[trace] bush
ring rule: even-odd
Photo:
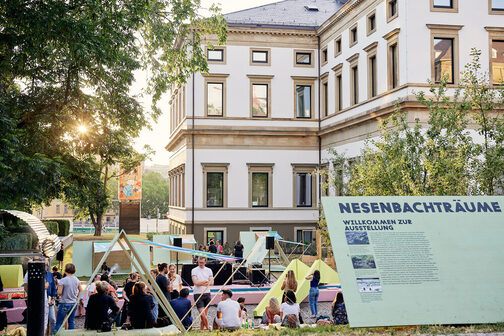
[[[50,234],[55,234],[57,235],[59,230],[58,229],[58,222],[51,220],[42,220],[43,224],[44,223]]]
[[[70,225],[70,221],[66,219],[58,219],[56,220],[52,220],[58,223],[58,236],[67,236],[69,235]]]

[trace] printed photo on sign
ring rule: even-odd
[[[372,269],[376,268],[374,257],[371,255],[355,255],[351,257],[351,258],[354,270],[355,269]]]
[[[349,231],[345,232],[347,243],[350,245],[368,245],[369,243],[369,239],[366,231]]]
[[[382,292],[382,288],[381,283],[379,278],[357,278],[357,282],[358,288],[360,293],[369,292]]]

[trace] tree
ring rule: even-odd
[[[475,143],[476,154],[475,158],[476,166],[476,171],[475,178],[480,191],[484,194],[489,195],[494,195],[498,192],[502,193],[504,181],[504,116],[499,108],[504,102],[504,89],[502,86],[492,87],[492,83],[487,72],[482,72],[480,61],[481,50],[471,49],[472,62],[468,63],[462,73],[462,87],[464,91],[466,99],[471,103],[471,107],[473,111],[473,119],[478,127],[478,134],[483,138],[481,143]]]
[[[168,212],[169,192],[169,186],[168,182],[160,173],[154,172],[148,172],[142,175],[142,198],[141,207],[142,217],[153,216],[157,216],[158,210],[160,214],[165,214]]]
[[[426,128],[422,128],[417,118],[411,127],[406,120],[407,115],[398,108],[396,112],[380,123],[380,137],[375,140],[369,140],[362,152],[360,160],[351,171],[351,176],[348,186],[348,190],[350,195],[374,196],[381,195],[385,196],[442,195],[465,195],[470,192],[471,184],[471,162],[473,151],[472,140],[467,129],[467,117],[470,107],[464,98],[460,96],[460,89],[456,90],[452,100],[446,94],[446,81],[437,86],[431,86],[430,92],[432,96],[427,98],[423,92],[417,95],[418,101],[429,109],[429,117]]]
[[[226,37],[226,25],[217,8],[212,8],[212,16],[204,19],[197,14],[200,4],[200,0],[98,1],[31,1],[13,0],[0,3],[0,102],[2,131],[0,137],[0,207],[26,209],[56,197],[65,197],[67,201],[95,220],[96,234],[100,234],[100,220],[109,202],[106,191],[107,181],[115,176],[112,168],[119,166],[131,167],[143,160],[148,152],[138,153],[130,145],[141,129],[157,118],[160,112],[156,105],[161,95],[174,84],[183,82],[190,72],[208,72],[208,67],[201,46],[203,35],[213,35],[219,44],[224,42]],[[135,70],[145,69],[149,75],[149,90],[153,95],[152,111],[145,110],[130,92]]]

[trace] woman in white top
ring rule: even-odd
[[[96,293],[96,282],[101,280],[101,275],[99,274],[98,273],[95,277],[94,281],[92,282],[86,290],[86,294],[84,297],[84,308],[87,308],[88,303],[89,299],[90,296]]]
[[[289,290],[285,296],[285,302],[281,304],[280,311],[280,316],[282,320],[282,325],[289,327],[295,327],[299,326],[299,321],[300,307],[298,303],[296,303],[296,297],[294,292]]]
[[[176,273],[176,267],[174,264],[170,264],[169,267],[168,279],[170,283],[170,285],[169,289],[171,293],[171,299],[175,299],[175,298],[179,297],[179,294],[182,288],[182,281],[180,275]]]

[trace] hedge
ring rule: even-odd
[[[25,232],[23,233],[12,233],[3,235],[0,239],[0,250],[30,250],[34,248],[36,243],[38,239],[34,233],[30,232]],[[7,257],[3,258],[0,258],[0,265],[19,264],[25,262],[24,257],[15,258],[11,257]]]
[[[58,234],[58,223],[55,221],[48,221],[44,220],[43,222],[48,230],[50,234]]]
[[[69,234],[70,226],[70,221],[66,219],[50,219],[48,220],[42,220],[42,221],[46,226],[51,234],[53,233],[58,235],[59,236],[66,236]],[[55,223],[57,227],[53,227],[52,224],[47,225],[49,224],[47,223]],[[50,230],[54,229],[54,232]],[[51,225],[51,228],[48,226]]]

